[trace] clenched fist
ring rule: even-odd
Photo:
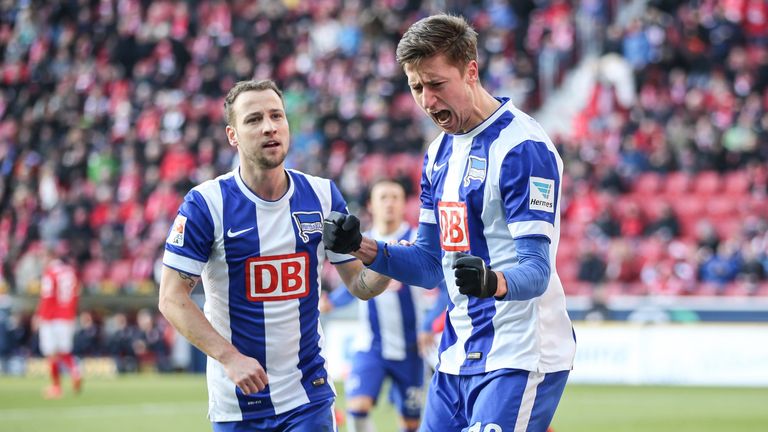
[[[360,220],[355,216],[333,211],[324,219],[323,236],[323,242],[326,248],[336,253],[349,253],[359,250],[362,240],[362,235],[360,231]]]
[[[494,271],[488,268],[482,258],[464,253],[458,253],[457,258],[453,265],[456,284],[461,294],[474,296],[480,298],[486,298],[494,296],[497,290],[498,282],[497,276]]]

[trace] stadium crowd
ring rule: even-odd
[[[273,2],[84,0],[63,2],[7,2],[0,5],[0,45],[2,52],[0,119],[0,152],[2,159],[0,242],[3,281],[16,293],[35,292],[42,245],[67,238],[89,292],[153,292],[152,277],[168,227],[184,193],[193,185],[231,169],[236,162],[224,139],[222,113],[223,92],[238,80],[253,77],[272,77],[283,87],[294,137],[289,166],[336,179],[353,205],[360,200],[368,181],[393,166],[407,179],[417,178],[420,162],[413,159],[427,139],[423,120],[415,121],[415,108],[394,57],[395,44],[405,24],[436,9],[438,2],[369,1]],[[586,1],[576,10],[563,1],[541,4],[531,1],[508,3],[493,0],[482,2],[444,2],[446,6],[471,16],[487,42],[481,49],[488,60],[488,79],[526,106],[540,104],[540,90],[554,88],[564,69],[575,60],[573,16],[584,22],[606,21],[613,1]],[[369,155],[374,151],[397,155],[395,165]],[[360,183],[357,170],[365,172]]]
[[[763,0],[650,2],[645,14],[623,26],[615,22],[621,0],[469,1],[328,0],[315,2],[76,0],[52,3],[36,1],[4,2],[0,5],[0,94],[0,249],[2,282],[12,293],[36,293],[43,244],[66,238],[89,294],[153,293],[163,243],[182,196],[192,185],[232,169],[237,160],[224,139],[222,111],[224,93],[236,80],[272,77],[283,87],[294,139],[287,166],[335,179],[352,206],[361,206],[368,182],[382,176],[399,177],[409,185],[410,218],[415,221],[422,146],[435,134],[416,109],[393,53],[405,25],[441,6],[464,13],[481,33],[484,80],[495,94],[505,94],[529,112],[545,103],[567,70],[588,54],[629,62],[632,71],[622,80],[636,83],[629,97],[620,97],[615,80],[600,80],[569,134],[555,137],[565,162],[563,230],[557,267],[569,293],[589,293],[596,284],[605,284],[610,292],[640,294],[765,294],[768,265],[768,171],[768,6]]]
[[[642,16],[632,21],[622,32],[612,28],[607,29],[601,74],[584,109],[576,117],[571,134],[558,139],[563,144],[569,202],[564,207],[564,227],[570,230],[561,243],[558,269],[562,278],[582,281],[571,286],[572,293],[591,289],[595,284],[606,283],[609,293],[656,294],[729,294],[734,295],[767,294],[768,252],[768,66],[768,3],[747,0],[730,2],[703,1],[657,2]],[[626,82],[637,90],[624,97]],[[612,66],[612,62],[626,62],[629,67],[623,69]],[[574,250],[590,251],[579,257]]]

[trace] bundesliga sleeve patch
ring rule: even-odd
[[[555,183],[554,180],[531,176],[530,179],[530,184],[529,189],[530,193],[529,206],[529,210],[539,210],[554,213],[554,202],[555,192],[554,187]]]
[[[182,215],[177,215],[174,221],[173,226],[169,234],[167,241],[168,244],[179,247],[183,247],[184,243],[184,238],[185,228],[187,217]]]

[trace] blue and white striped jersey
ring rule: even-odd
[[[326,255],[321,239],[324,218],[333,210],[347,213],[346,204],[337,187],[330,181],[287,169],[290,184],[287,193],[277,201],[265,201],[256,196],[242,181],[238,168],[229,173],[195,187],[186,196],[166,243],[163,264],[190,274],[201,275],[206,298],[204,313],[215,329],[241,352],[258,360],[268,375],[269,385],[259,394],[245,396],[226,375],[222,365],[209,357],[207,365],[207,376],[209,396],[209,419],[217,422],[259,418],[280,414],[304,404],[334,397],[336,392],[328,381],[318,307],[321,267]],[[352,260],[351,256],[327,252],[327,258],[335,264]]]
[[[386,291],[370,300],[358,302],[360,321],[362,326],[356,336],[353,349],[364,352],[373,351],[380,353],[382,358],[388,360],[405,360],[407,356],[418,356],[417,336],[425,306],[424,289],[407,285],[393,279]],[[372,230],[365,234],[371,238],[387,242],[405,240],[411,242],[415,241],[416,231],[404,222],[400,228],[391,235],[386,236]]]
[[[477,374],[504,368],[514,368],[545,373],[571,369],[575,351],[575,342],[562,285],[554,266],[560,232],[560,196],[563,165],[554,145],[538,123],[505,99],[495,113],[468,133],[452,135],[442,133],[431,143],[425,156],[422,178],[420,223],[438,225],[443,270],[451,301],[440,348],[439,370],[451,374]],[[552,269],[548,286],[543,295],[526,301],[497,301],[493,298],[481,299],[460,294],[456,286],[452,266],[456,253],[462,251],[481,257],[495,270],[509,269],[517,265],[515,239],[530,236],[545,236],[551,241],[549,250]]]

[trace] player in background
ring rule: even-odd
[[[77,393],[81,392],[82,380],[81,373],[72,353],[80,289],[80,284],[75,267],[68,262],[68,251],[65,242],[60,242],[55,246],[46,246],[45,251],[45,262],[40,289],[40,297],[35,316],[38,322],[40,350],[47,360],[49,367],[51,383],[44,391],[44,397],[51,399],[60,398],[62,394],[60,378],[60,368],[62,364],[66,367],[72,380],[73,390]]]
[[[331,215],[325,225],[324,240],[328,248],[352,253],[374,270],[415,286],[433,286],[444,277],[451,298],[440,348],[438,367],[430,385],[421,430],[433,432],[452,431],[546,431],[565,387],[575,353],[575,339],[566,308],[564,292],[555,267],[560,228],[560,197],[563,166],[555,147],[540,125],[506,98],[493,96],[480,84],[476,33],[463,18],[443,14],[427,17],[413,24],[405,33],[397,46],[397,58],[407,77],[415,101],[443,132],[428,146],[422,171],[420,224],[417,239],[412,246],[394,246],[365,237],[361,240],[350,215]]]
[[[346,203],[332,181],[284,168],[284,161],[290,145],[289,128],[281,91],[271,80],[238,82],[225,98],[226,134],[229,144],[237,150],[240,163],[233,171],[194,187],[186,196],[166,241],[158,307],[171,324],[192,343],[208,355],[207,378],[209,397],[209,416],[214,431],[287,430],[295,432],[323,432],[336,430],[333,408],[335,391],[327,373],[322,330],[319,321],[320,275],[323,261],[327,258],[335,265],[343,281],[368,299],[386,289],[390,279],[363,268],[359,261],[348,255],[326,252],[321,241],[323,220],[332,211],[346,213]],[[205,293],[204,312],[199,311],[189,294],[200,279]]]
[[[431,321],[425,324],[422,320],[427,306],[424,289],[409,286],[393,280],[386,291],[370,300],[358,302],[360,323],[353,348],[352,368],[345,384],[349,432],[370,432],[376,430],[369,417],[370,410],[375,406],[385,378],[389,377],[392,382],[389,396],[399,413],[400,431],[416,431],[419,427],[423,398],[424,364],[419,352],[419,331],[428,331],[431,338]],[[367,208],[372,218],[372,228],[365,234],[373,238],[387,243],[412,242],[417,233],[404,219],[406,201],[405,190],[401,184],[391,180],[379,180],[371,186]],[[351,302],[356,299],[343,284],[321,299],[320,310],[325,313]],[[446,303],[433,306],[441,311],[445,309]]]

